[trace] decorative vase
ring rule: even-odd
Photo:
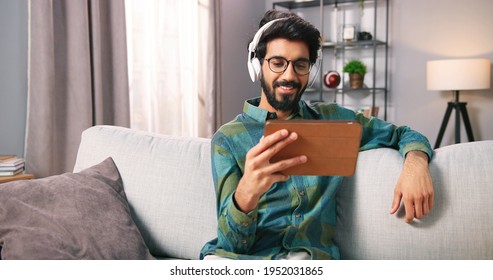
[[[364,75],[363,75],[356,73],[350,73],[349,76],[350,79],[349,80],[350,88],[353,89],[359,89],[363,87]]]

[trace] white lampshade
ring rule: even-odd
[[[448,60],[436,60],[427,62],[427,90],[471,90],[490,89],[490,84],[491,68],[489,59],[452,59]]]

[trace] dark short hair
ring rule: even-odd
[[[265,58],[268,42],[275,39],[282,38],[292,41],[301,41],[307,44],[309,51],[309,58],[312,63],[315,63],[317,58],[318,50],[320,46],[321,37],[318,29],[310,23],[294,13],[288,11],[268,10],[264,15],[259,25],[259,28],[268,22],[275,19],[282,18],[287,19],[276,22],[266,30],[265,30],[260,39],[256,49],[256,56],[260,59]]]

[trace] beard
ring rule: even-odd
[[[261,77],[260,80],[262,88],[266,96],[268,103],[276,110],[284,112],[292,112],[299,102],[306,87],[306,85],[302,89],[301,84],[293,81],[289,82],[285,81],[274,82],[270,88],[263,77]],[[281,95],[281,100],[277,100],[275,92],[275,88],[281,86],[291,86],[295,89],[299,89],[297,93],[292,95]]]

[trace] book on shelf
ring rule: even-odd
[[[0,158],[0,167],[16,167],[22,165],[24,165],[24,161],[25,162],[23,158],[18,158],[14,156],[2,156],[2,158]]]
[[[5,171],[15,171],[19,169],[24,168],[25,164],[24,162],[21,163],[16,165],[10,166],[0,166],[0,172]]]
[[[24,170],[24,168],[22,168],[12,171],[0,171],[0,177],[10,176],[14,176],[23,172]]]
[[[12,176],[20,173],[24,170],[25,162],[23,158],[18,158],[14,156],[0,156],[0,176]]]

